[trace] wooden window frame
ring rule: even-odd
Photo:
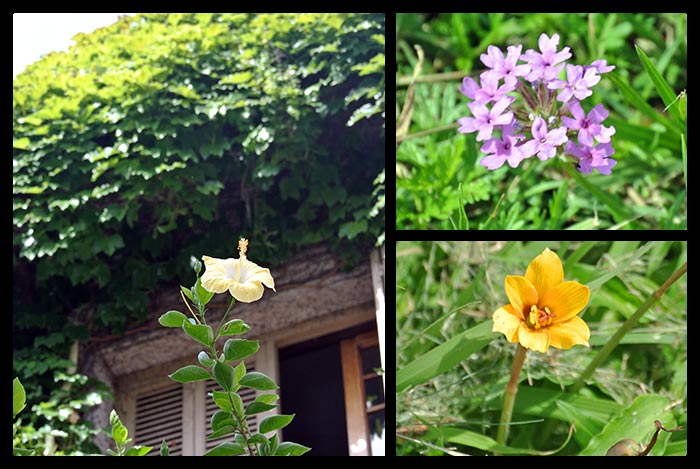
[[[353,338],[342,340],[340,344],[342,361],[348,441],[349,456],[370,456],[371,436],[368,424],[368,413],[385,409],[385,403],[376,405],[366,410],[366,401],[364,381],[368,376],[363,376],[360,354],[359,350],[379,345],[379,337],[375,331],[369,331]]]

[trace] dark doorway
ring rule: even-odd
[[[283,414],[296,414],[295,418],[283,431],[283,439],[313,448],[307,455],[320,456],[328,455],[341,456],[348,456],[348,443],[343,383],[343,372],[340,348],[340,341],[350,335],[376,327],[373,322],[280,349],[279,354],[281,410]]]

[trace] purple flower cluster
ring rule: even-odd
[[[586,114],[580,102],[592,94],[591,88],[601,80],[600,75],[615,69],[604,60],[597,60],[587,66],[564,64],[572,55],[568,46],[557,52],[560,35],[554,34],[550,39],[545,33],[539,37],[539,52],[531,49],[521,54],[522,45],[508,47],[506,56],[498,47],[489,46],[486,54],[481,54],[481,60],[488,69],[480,75],[478,84],[472,77],[465,77],[459,91],[472,100],[469,104],[472,116],[459,118],[460,133],[478,132],[476,140],[483,143],[481,151],[487,154],[479,163],[491,170],[499,168],[506,162],[512,167],[517,167],[522,160],[536,155],[542,161],[553,158],[559,146],[578,160],[578,171],[589,175],[594,168],[603,174],[610,174],[617,161],[609,157],[615,153],[610,138],[616,132],[613,126],[607,127],[601,124],[608,116],[608,111],[599,103]],[[524,98],[522,103],[516,103],[515,92]],[[564,69],[566,80],[558,79]],[[578,143],[571,141],[568,136],[577,137]],[[500,136],[494,136],[494,132],[500,132]]]

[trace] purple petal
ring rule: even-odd
[[[514,168],[518,166],[520,163],[525,157],[521,152],[519,147],[515,147],[511,149],[511,154],[507,157],[507,161],[510,167]]]
[[[512,123],[514,119],[514,115],[512,111],[507,113],[503,114],[493,118],[492,121],[493,125],[508,125]]]
[[[479,132],[476,138],[476,141],[483,141],[487,139],[491,138],[493,130],[493,125],[487,124],[485,125],[481,125],[479,131]]]
[[[552,80],[547,83],[547,88],[552,90],[557,89],[563,88],[567,86],[567,82],[563,80]]]
[[[559,44],[559,35],[555,33],[550,39],[545,33],[542,33],[538,41],[538,46],[542,52],[550,51],[554,52]]]
[[[547,133],[547,128],[545,120],[541,116],[534,119],[532,124],[531,131],[532,135],[535,140],[541,141],[546,139]]]
[[[469,133],[474,132],[479,129],[477,124],[477,120],[471,117],[461,117],[457,122],[462,126],[458,130],[458,132],[463,133]]]
[[[611,136],[615,134],[616,130],[614,126],[606,127],[601,125],[600,130],[596,136],[596,139],[601,143],[605,143],[610,142]]]
[[[552,64],[557,64],[566,60],[572,57],[572,55],[569,47],[565,47],[563,50],[555,54],[551,57]]]
[[[565,151],[576,157],[580,159],[588,156],[588,152],[581,146],[577,144],[572,141],[568,141],[565,146]]]
[[[579,161],[578,169],[581,173],[585,174],[589,174],[592,172],[592,168],[590,163],[590,159],[584,158]]]
[[[589,112],[588,117],[591,122],[600,123],[608,117],[609,113],[602,104],[598,104]]]
[[[471,99],[475,99],[475,95],[479,88],[479,87],[474,79],[470,77],[464,77],[462,84],[459,89],[464,95]]]
[[[592,63],[591,66],[595,68],[600,74],[607,73],[615,69],[615,66],[607,66],[607,62],[608,61],[600,59],[602,60],[597,60]]]
[[[573,130],[577,130],[580,128],[579,123],[577,120],[565,116],[562,117],[562,122],[568,129]]]
[[[592,95],[592,91],[588,89],[578,89],[575,91],[573,91],[573,95],[579,100],[582,100]]]
[[[497,138],[493,138],[486,140],[486,141],[479,150],[483,153],[495,153],[497,149],[496,145],[498,141],[498,139]]]
[[[494,170],[499,168],[504,165],[505,160],[505,156],[494,155],[490,155],[485,157],[480,160],[480,164],[490,170]]]
[[[581,106],[579,101],[573,100],[568,103],[568,107],[571,113],[576,119],[579,122],[576,124],[580,125],[581,121],[585,119],[586,115],[584,111]]]
[[[579,65],[575,65],[568,64],[566,67],[567,81],[571,84],[580,79],[583,74],[583,67]]]
[[[559,93],[557,97],[557,100],[564,103],[569,101],[573,95],[574,94],[571,90],[570,88],[563,88]]]
[[[593,167],[598,170],[601,174],[608,175],[612,174],[611,173],[611,169],[617,164],[617,161],[611,158],[606,158],[603,162]]]
[[[556,152],[555,148],[553,146],[545,144],[546,145],[541,145],[539,150],[537,154],[537,157],[542,161],[553,158],[555,156]]]
[[[497,101],[493,106],[491,115],[494,116],[501,113],[514,101],[515,97],[504,96]]]
[[[595,85],[599,82],[601,78],[596,69],[592,68],[588,68],[583,75],[583,79],[587,86],[591,87]]]
[[[568,139],[566,133],[567,129],[563,127],[559,127],[551,130],[547,135],[547,139],[548,143],[553,144],[551,145],[558,146],[564,144]]]

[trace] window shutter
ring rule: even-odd
[[[218,383],[211,381],[207,381],[205,389],[205,425],[207,438],[212,434],[211,427],[211,418],[218,408],[209,394],[213,391],[219,389]],[[238,392],[242,399],[245,407],[256,398],[256,393],[254,389],[243,387]],[[226,441],[232,441],[232,434],[212,440],[207,439],[205,445],[206,451],[210,450],[219,444]],[[258,430],[256,414],[248,417],[247,421],[251,434],[255,434]],[[251,365],[247,367],[247,372],[255,371],[254,367]]]
[[[136,397],[135,428],[135,434],[134,441],[136,445],[142,445],[154,447],[149,455],[155,456],[159,455],[160,446],[163,439],[165,439],[170,448],[170,455],[182,455],[182,441],[183,437],[182,424],[183,389],[181,385],[175,384],[170,386],[140,394]]]

